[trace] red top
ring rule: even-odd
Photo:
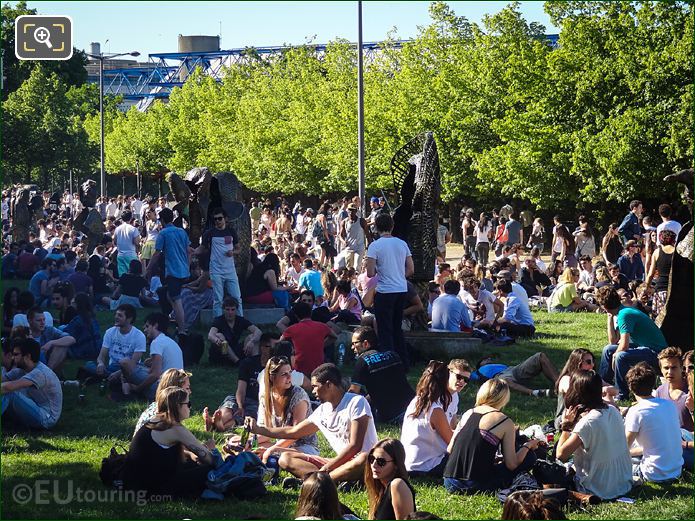
[[[310,377],[312,371],[324,362],[324,343],[325,339],[332,331],[326,324],[308,319],[304,319],[298,323],[288,327],[282,335],[284,339],[292,341],[294,347],[295,363],[294,369],[301,372]]]

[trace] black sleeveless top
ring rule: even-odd
[[[265,272],[269,269],[264,263],[260,263],[253,268],[252,271],[246,281],[245,296],[249,297],[256,296],[271,290],[269,283],[264,277]]]
[[[668,287],[669,276],[671,269],[672,260],[673,256],[673,252],[669,254],[665,253],[661,247],[659,247],[659,255],[656,261],[656,267],[659,274],[655,284],[655,291],[667,291]]]
[[[607,260],[611,263],[615,264],[622,253],[623,247],[622,243],[618,237],[611,237],[605,248],[605,255]]]
[[[393,507],[390,483],[388,484],[382,496],[375,512],[374,520],[395,520],[396,518]],[[414,507],[415,505],[415,490],[407,480],[404,481],[412,493]]]
[[[137,431],[131,443],[128,455],[125,462],[123,478],[125,488],[132,490],[145,490],[151,492],[155,492],[162,489],[164,484],[176,473],[181,461],[181,449],[178,443],[168,448],[164,448],[152,439],[152,430],[145,426]]]
[[[490,479],[494,474],[493,470],[497,448],[501,440],[490,432],[496,427],[509,419],[507,416],[488,429],[483,430],[479,429],[481,417],[494,411],[489,411],[484,414],[473,412],[455,439],[450,456],[445,467],[443,476],[463,480],[469,480],[483,482]]]

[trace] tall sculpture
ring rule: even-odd
[[[89,179],[80,185],[79,192],[80,200],[83,205],[83,210],[73,219],[73,227],[81,232],[86,236],[83,242],[85,246],[85,251],[89,256],[93,252],[94,248],[100,244],[103,239],[106,229],[100,213],[96,208],[97,191],[96,184],[94,180]]]
[[[190,242],[195,246],[199,244],[203,231],[212,225],[210,212],[217,207],[223,207],[237,233],[241,247],[241,253],[235,257],[235,263],[240,283],[246,279],[250,257],[251,231],[250,216],[243,203],[243,186],[235,175],[229,172],[222,172],[212,175],[207,167],[197,167],[190,170],[183,178],[177,174],[171,173],[168,181],[177,203],[173,208],[178,214],[181,219],[187,222]]]
[[[406,241],[411,249],[414,265],[414,273],[413,280],[417,283],[424,283],[431,280],[436,260],[436,234],[438,219],[438,210],[441,193],[440,167],[436,143],[431,132],[425,132],[417,136],[400,149],[392,158],[390,168],[394,183],[395,192],[399,194],[399,203],[394,212],[394,226],[393,235]]]
[[[677,182],[686,186],[683,195],[684,201],[690,212],[690,221],[684,224],[677,239],[676,248],[673,256],[666,301],[665,305],[656,320],[670,346],[677,346],[684,350],[692,350],[694,343],[693,320],[694,307],[693,302],[694,234],[692,210],[693,206],[693,169],[689,168],[665,177],[664,181]]]
[[[15,196],[12,207],[12,236],[14,242],[24,241],[28,241],[31,226],[33,221],[32,214],[32,210],[30,206],[30,191],[28,186],[24,186],[19,188]]]

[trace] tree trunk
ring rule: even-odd
[[[449,229],[452,235],[452,242],[462,243],[463,241],[460,219],[460,205],[455,202],[456,201],[451,201],[448,205],[449,225]]]

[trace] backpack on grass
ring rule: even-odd
[[[120,446],[113,446],[110,450],[109,455],[102,460],[99,476],[103,484],[108,487],[119,489],[123,489],[123,473],[126,461],[128,455],[128,451]],[[119,452],[119,447],[122,452]]]

